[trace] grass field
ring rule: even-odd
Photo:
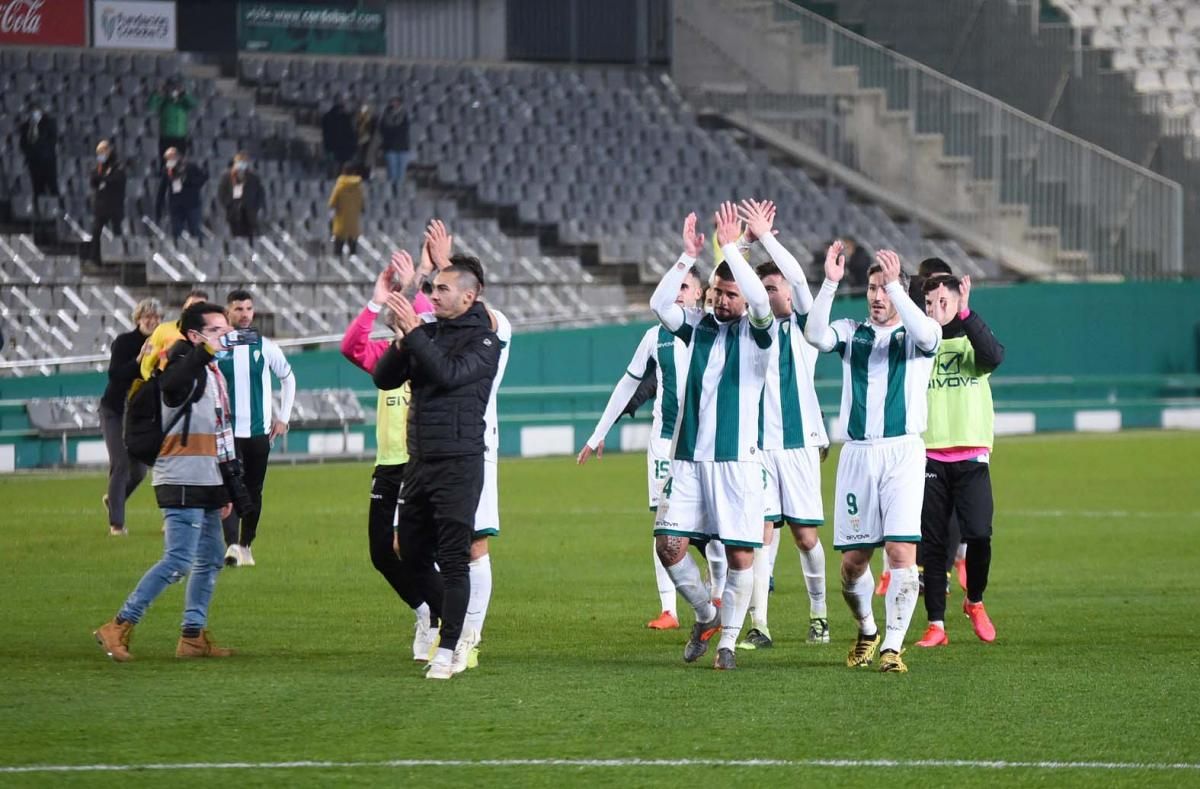
[[[611,456],[580,470],[568,459],[503,461],[501,468],[503,535],[493,546],[496,585],[479,668],[446,683],[429,683],[409,657],[412,617],[370,566],[365,544],[368,465],[273,467],[254,568],[225,571],[218,584],[210,624],[220,642],[240,649],[230,660],[180,663],[173,658],[183,587],[168,589],[133,635],[134,663],[114,665],[96,647],[90,631],[111,616],[161,549],[157,510],[147,488],[131,501],[129,539],[108,538],[99,501],[103,483],[100,475],[23,475],[0,479],[2,571],[0,586],[0,785],[158,785],[187,778],[180,768],[126,772],[16,773],[3,768],[24,765],[162,765],[244,763],[259,766],[208,768],[200,778],[247,785],[600,786],[686,785],[1127,786],[1200,784],[1200,652],[1195,645],[1200,595],[1200,434],[1129,433],[1111,436],[1055,435],[1001,441],[993,458],[997,505],[994,563],[987,603],[1000,635],[992,646],[977,642],[961,614],[947,622],[952,646],[932,653],[909,647],[907,675],[885,675],[843,667],[853,625],[838,592],[836,554],[828,551],[832,646],[804,644],[807,600],[795,551],[781,551],[771,609],[775,650],[739,655],[739,671],[724,674],[679,660],[685,631],[657,633],[641,627],[657,611],[641,455]],[[270,768],[265,763],[321,760],[341,766]],[[610,764],[528,763],[532,760],[607,760]],[[953,760],[1056,764],[953,765]],[[923,609],[918,608],[908,642],[924,629]],[[825,466],[827,509],[836,456]],[[727,763],[747,759],[777,760],[757,765]]]

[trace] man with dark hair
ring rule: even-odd
[[[188,132],[189,134],[188,115],[197,105],[196,101],[185,89],[179,78],[173,76],[166,79],[161,87],[153,92],[149,97],[147,105],[149,110],[158,115],[160,136],[160,156],[169,149],[174,148],[185,154],[189,148]]]
[[[931,647],[949,645],[944,623],[946,600],[944,578],[949,562],[952,530],[951,516],[956,514],[962,540],[966,545],[966,596],[962,607],[979,639],[992,643],[997,633],[982,603],[990,568],[993,501],[990,479],[990,453],[993,441],[994,414],[989,382],[990,374],[1003,362],[1005,350],[980,316],[969,308],[970,278],[944,275],[928,279],[924,284],[926,313],[942,326],[943,337],[929,385],[928,404],[928,426],[924,434],[926,461],[922,525],[925,601],[929,625],[918,646]]]
[[[142,379],[149,379],[154,369],[161,369],[165,367],[167,354],[177,341],[184,338],[181,328],[180,320],[173,321],[163,321],[158,324],[143,350],[140,370]],[[181,314],[194,304],[207,301],[209,297],[206,291],[194,287],[186,296],[181,309]]]
[[[126,172],[112,144],[107,140],[101,140],[96,149],[96,167],[90,175],[93,220],[91,226],[91,241],[84,254],[96,263],[101,263],[101,237],[103,229],[106,225],[110,226],[114,235],[121,236],[125,210],[126,188]]]
[[[408,461],[401,493],[397,540],[404,570],[414,575],[423,595],[442,622],[439,646],[428,668],[427,679],[448,679],[453,675],[452,662],[465,668],[471,639],[461,639],[470,594],[469,565],[472,539],[484,478],[485,451],[485,416],[502,349],[483,304],[478,302],[480,282],[468,263],[452,261],[435,276],[431,297],[437,322],[423,322],[408,299],[398,292],[390,294],[387,305],[395,315],[399,337],[377,362],[373,376],[377,389],[394,390],[409,381],[412,393],[408,422]]]
[[[226,565],[255,566],[255,560],[251,550],[261,515],[263,487],[273,440],[287,431],[296,390],[296,380],[289,363],[277,344],[252,329],[255,313],[253,296],[248,290],[239,289],[230,292],[227,301],[228,318],[237,333],[230,354],[218,363],[228,385],[236,452],[243,465],[245,480],[254,508],[245,514],[231,513],[223,523],[227,548],[225,559]],[[277,417],[272,414],[272,373],[279,380],[281,389],[280,411]]]
[[[381,145],[386,163],[389,181],[403,182],[411,154],[409,118],[400,96],[393,96],[384,112],[379,125],[381,137]]]
[[[132,631],[153,601],[170,585],[188,577],[181,635],[175,653],[178,658],[227,657],[233,651],[215,646],[206,629],[208,608],[222,562],[221,518],[232,509],[219,464],[235,459],[225,382],[214,361],[224,352],[224,337],[230,330],[222,306],[201,302],[186,309],[179,324],[184,337],[170,351],[168,363],[158,380],[161,390],[163,427],[167,429],[152,474],[157,501],[164,514],[164,550],[162,558],[147,571],[115,617],[93,633],[99,645],[115,662],[130,661],[129,643]],[[178,419],[181,409],[188,411]]]

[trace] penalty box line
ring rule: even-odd
[[[207,769],[216,770],[303,770],[358,769],[514,767],[623,768],[682,767],[871,768],[927,768],[1012,770],[1177,771],[1200,771],[1200,763],[1019,760],[804,759],[653,759],[631,758],[597,759],[565,758],[525,759],[405,759],[370,761],[323,761],[313,760],[266,762],[193,762],[171,763],[65,765],[16,765],[0,766],[0,774],[68,773],[163,771]]]

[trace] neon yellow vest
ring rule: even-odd
[[[954,447],[993,447],[994,410],[989,381],[990,373],[980,373],[976,367],[974,350],[966,336],[944,339],[939,347],[928,389],[928,424],[923,437],[927,449],[942,449]]]
[[[409,458],[407,447],[407,420],[410,389],[407,381],[401,388],[378,392],[376,437],[377,445],[376,465],[398,465],[406,463]]]

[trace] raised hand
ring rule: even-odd
[[[746,224],[747,234],[747,241],[753,241],[764,237],[772,232],[774,213],[774,205],[768,201],[759,202],[752,200],[743,200],[738,210],[739,216]]]
[[[410,302],[400,292],[392,292],[385,302],[395,316],[396,328],[405,335],[420,325],[421,321]]]
[[[584,447],[582,448],[577,457],[577,465],[584,465],[593,454],[593,450],[585,443]],[[597,459],[601,461],[605,444],[602,439],[594,452]]]
[[[391,265],[394,271],[400,290],[407,291],[411,286],[415,275],[414,264],[411,256],[406,250],[401,250],[394,253],[391,259]]]
[[[899,281],[902,268],[899,256],[893,251],[884,249],[877,252],[875,258],[877,263],[881,266],[882,270],[884,285]]]
[[[696,214],[692,211],[685,219],[682,236],[684,249],[684,253],[690,257],[695,258],[699,257],[703,248],[705,237],[702,233],[698,234],[696,228]]]
[[[824,266],[826,279],[832,282],[836,283],[841,281],[845,274],[845,265],[846,261],[844,251],[844,243],[840,240],[836,240],[828,247]]]
[[[969,296],[971,288],[971,283],[970,276],[966,275],[961,278],[960,283],[960,298],[959,309],[960,313],[966,313],[969,309]]]
[[[394,263],[391,263],[383,269],[377,277],[374,284],[371,300],[374,304],[381,305],[385,305],[394,288],[394,282],[396,274]]]
[[[452,249],[453,238],[448,232],[444,224],[439,220],[435,219],[430,222],[425,234],[425,241],[428,246],[430,258],[434,267],[439,271],[449,266]]]
[[[715,214],[716,228],[716,235],[718,242],[721,246],[735,242],[742,235],[744,228],[738,216],[738,212],[733,203],[728,201],[723,203]]]

